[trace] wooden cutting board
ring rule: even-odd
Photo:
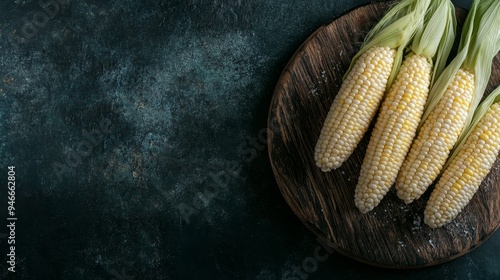
[[[393,187],[376,209],[366,214],[361,214],[354,204],[354,191],[371,130],[367,133],[354,153],[342,167],[329,173],[323,173],[314,165],[314,148],[328,110],[340,86],[342,76],[348,68],[351,59],[358,49],[365,35],[380,18],[388,7],[388,3],[374,3],[353,10],[320,28],[305,41],[289,62],[278,81],[270,108],[268,126],[271,132],[268,137],[269,156],[278,185],[285,199],[299,219],[315,234],[337,251],[356,260],[383,267],[408,268],[430,266],[454,259],[474,249],[487,239],[500,226],[500,159],[496,162],[491,172],[466,208],[453,222],[439,229],[431,229],[423,223],[423,211],[429,195],[429,191],[417,201],[409,205],[398,199]],[[500,83],[500,61],[497,56],[487,93]],[[465,19],[466,11],[457,9],[457,18],[460,25]]]

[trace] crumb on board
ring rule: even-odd
[[[430,240],[429,238],[428,242],[434,249],[435,247],[435,246],[431,238]]]

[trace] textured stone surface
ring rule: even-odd
[[[476,250],[462,258],[441,266],[413,271],[390,271],[367,266],[321,249],[315,239],[297,220],[280,195],[271,172],[264,141],[268,106],[280,72],[295,50],[315,29],[344,12],[368,1],[230,1],[226,0],[152,1],[32,1],[2,0],[0,7],[0,165],[5,175],[7,166],[15,164],[17,175],[16,203],[18,219],[17,228],[18,279],[307,279],[363,279],[377,276],[381,279],[423,279],[433,276],[445,279],[492,279],[499,276],[500,237],[498,233]],[[5,277],[6,256],[2,253],[0,278]],[[4,227],[0,234],[2,252],[6,251]],[[7,208],[6,196],[0,197],[0,208]],[[456,1],[458,5],[467,7],[470,1]],[[321,258],[314,267],[315,251]],[[308,270],[293,271],[304,264]],[[6,211],[1,210],[1,220],[5,221]]]

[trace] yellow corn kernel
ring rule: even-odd
[[[426,57],[410,53],[405,59],[399,71],[395,81],[392,85],[387,96],[383,102],[367,150],[361,169],[360,177],[355,192],[355,205],[364,213],[370,211],[379,203],[395,181],[400,168],[410,147],[423,113],[429,90],[432,66],[430,62]]]
[[[375,46],[370,48],[360,56],[342,84],[340,89],[331,106],[325,121],[315,148],[315,153],[314,155],[317,166],[326,172],[339,167],[352,153],[361,140],[377,110],[383,97],[393,64],[396,51],[388,47]]]
[[[458,152],[457,156],[453,158],[442,174],[427,203],[424,213],[424,222],[432,228],[440,227],[454,219],[463,209],[469,202],[490,170],[497,157],[500,150],[500,104],[495,102],[480,120],[467,139],[462,147]]]
[[[465,124],[474,89],[474,74],[464,69],[459,69],[448,86],[444,94],[434,109],[424,122],[416,137],[396,179],[396,188],[398,197],[408,203],[410,203],[421,196],[438,176],[442,169]]]

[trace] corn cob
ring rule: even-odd
[[[386,88],[387,81],[391,72],[396,51],[388,47],[374,46],[362,54],[343,83],[339,92],[335,99],[326,119],[325,124],[322,129],[315,151],[315,156],[318,166],[324,171],[340,167],[346,158],[351,154],[366,131],[380,103]],[[360,115],[359,112],[365,112]]]
[[[332,104],[322,127],[315,149],[314,156],[317,166],[324,172],[340,167],[345,160],[351,155],[367,130],[379,106],[385,91],[391,84],[401,63],[403,51],[420,25],[430,0],[404,0],[396,4],[369,33],[361,49],[352,60],[351,65],[345,76],[340,89]]]
[[[458,54],[437,80],[430,93],[429,98],[418,133],[396,179],[396,188],[398,197],[408,203],[420,197],[438,176],[442,170],[452,149],[459,139],[463,137],[466,127],[470,124],[474,112],[481,98],[491,73],[492,60],[500,48],[500,39],[498,31],[500,27],[500,21],[497,15],[500,13],[500,1],[489,0],[474,1],[463,29]]]
[[[361,168],[360,177],[355,193],[355,203],[361,212],[365,213],[371,210],[378,204],[394,182],[398,172],[414,137],[426,102],[431,75],[431,64],[428,59],[420,55],[411,54],[403,63],[394,83],[382,105],[375,127],[372,133],[366,154]]]
[[[424,27],[418,31],[412,45],[410,54],[406,56],[395,80],[382,104],[363,162],[358,183],[355,192],[355,204],[361,212],[365,213],[372,210],[379,203],[395,181],[400,168],[415,136],[426,102],[432,77],[432,60],[435,56],[437,67],[441,71],[454,41],[455,27],[454,6],[447,0],[439,0],[432,3],[427,14]]]
[[[437,106],[423,124],[419,136],[415,140],[412,147],[403,164],[397,180],[396,187],[398,197],[408,203],[414,199],[420,197],[431,183],[436,179],[446,161],[449,151],[452,149],[462,130],[466,119],[472,97],[474,84],[474,75],[466,70],[460,68]]]
[[[457,154],[446,168],[433,191],[428,201],[424,214],[424,222],[432,228],[440,227],[454,219],[463,209],[468,203],[478,189],[483,180],[489,172],[500,150],[500,103],[494,103],[486,113],[479,121]]]

